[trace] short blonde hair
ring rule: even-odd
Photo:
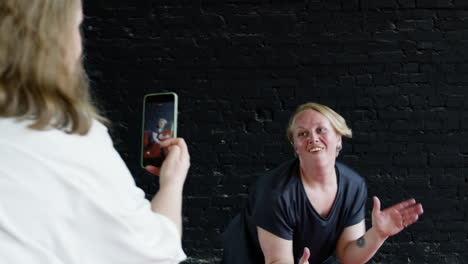
[[[81,9],[81,0],[0,0],[0,117],[13,117],[19,119],[30,119],[34,121],[29,127],[38,130],[56,128],[71,134],[83,135],[88,132],[94,119],[107,122],[105,118],[101,116],[92,104],[89,93],[89,83],[80,60],[72,72],[71,67],[67,61],[70,57],[70,36],[76,29],[75,17]]]
[[[314,110],[322,114],[329,120],[331,124],[334,128],[336,132],[343,136],[351,138],[352,136],[352,130],[347,126],[346,122],[343,117],[330,108],[324,105],[316,103],[306,103],[297,107],[297,108],[290,118],[289,121],[287,131],[287,136],[290,143],[293,144],[293,138],[292,127],[298,115],[302,112],[308,110]]]

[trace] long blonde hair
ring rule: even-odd
[[[75,17],[81,9],[81,0],[0,0],[0,117],[14,117],[20,119],[32,119],[31,129],[42,130],[56,128],[71,134],[85,135],[89,131],[93,118],[105,122],[105,118],[101,116],[91,102],[89,91],[89,83],[80,60],[75,67],[71,67],[67,60],[70,56],[70,36],[76,29]]]

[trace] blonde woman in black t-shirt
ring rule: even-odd
[[[287,136],[293,147],[297,158],[286,163],[260,177],[250,192],[247,207],[231,223],[223,235],[224,249],[224,263],[325,263],[334,253],[341,263],[365,263],[371,259],[387,238],[396,234],[415,222],[423,212],[422,205],[411,199],[397,204],[384,210],[380,210],[380,200],[375,196],[372,214],[372,227],[366,231],[365,220],[365,204],[367,197],[367,189],[364,179],[351,169],[335,160],[342,147],[342,136],[351,137],[352,133],[341,116],[328,107],[315,103],[308,103],[298,107],[290,120],[287,131]]]

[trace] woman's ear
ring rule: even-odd
[[[337,140],[338,142],[336,152],[336,156],[337,158],[339,154],[342,149],[342,136],[340,135],[339,134]]]
[[[291,146],[293,147],[295,156],[297,157],[298,155],[298,149],[296,145],[295,146],[294,141],[290,141]]]

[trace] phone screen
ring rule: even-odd
[[[149,165],[160,167],[167,153],[167,150],[162,148],[160,144],[163,141],[176,136],[177,130],[177,95],[174,93],[161,93],[157,94],[149,94],[144,97],[142,137],[142,167]]]

